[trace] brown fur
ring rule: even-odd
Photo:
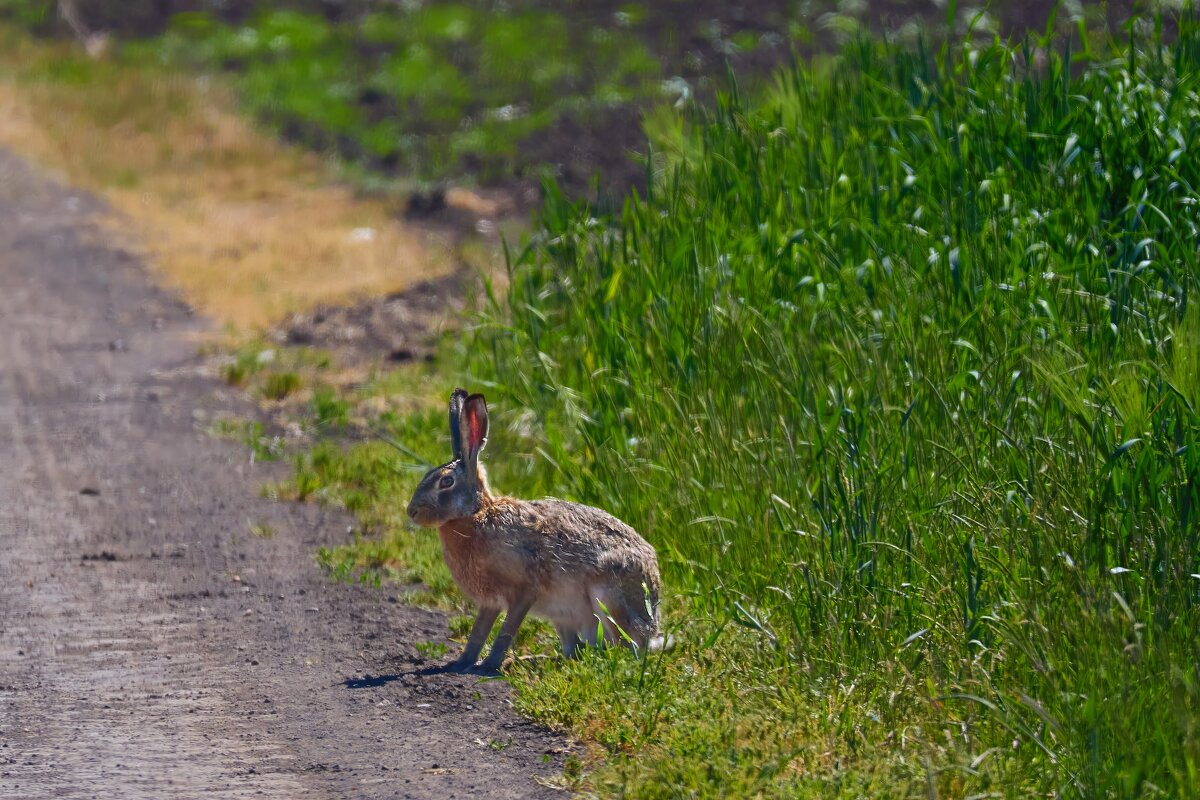
[[[457,459],[430,471],[415,491],[408,513],[419,524],[438,527],[446,565],[463,592],[480,605],[480,615],[457,667],[472,667],[500,609],[509,613],[484,667],[497,670],[525,614],[531,612],[553,621],[562,639],[564,652],[571,656],[579,642],[595,643],[598,620],[607,641],[645,648],[662,644],[658,632],[658,605],[661,586],[654,549],[629,526],[600,509],[559,500],[526,501],[493,496],[477,459],[487,439],[487,416],[482,397],[457,390],[451,401],[451,423]]]

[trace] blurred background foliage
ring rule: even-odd
[[[284,0],[236,3],[219,0],[0,0],[0,15],[36,32],[109,37],[119,57],[232,74],[246,107],[288,139],[335,154],[371,177],[400,176],[425,182],[465,177],[478,183],[534,186],[549,176],[574,197],[592,192],[598,175],[613,198],[644,181],[644,168],[628,155],[645,151],[642,116],[648,108],[714,96],[733,70],[743,84],[754,85],[794,55],[831,52],[866,29],[912,43],[922,31],[984,34],[1046,25],[1052,14],[1045,2],[1004,3],[991,10],[895,0],[787,0],[626,2],[615,0],[563,3],[544,0],[431,2]],[[1056,18],[1058,27],[1115,25],[1124,18],[1121,5],[1068,3]]]

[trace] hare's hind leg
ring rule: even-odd
[[[598,642],[598,635],[597,624],[590,624],[581,629],[578,634],[580,642],[584,647],[594,648]]]
[[[562,644],[564,657],[569,659],[575,656],[580,643],[580,638],[579,633],[568,625],[561,624],[556,626],[557,633],[560,637]]]
[[[457,671],[469,670],[474,666],[500,612],[500,608],[491,608],[481,607],[474,622],[466,645],[461,655],[450,664],[450,669]]]
[[[606,631],[608,640],[639,651],[644,651],[650,638],[647,625],[643,619],[625,607],[611,610],[611,624],[613,628],[611,632]]]
[[[619,592],[608,586],[593,586],[592,593],[594,614],[602,624],[606,643],[611,645],[620,644],[644,649],[646,636],[641,621],[627,606],[625,600]]]

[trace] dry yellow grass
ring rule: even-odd
[[[246,333],[313,304],[402,289],[416,280],[441,274],[452,266],[448,243],[393,219],[383,203],[359,198],[330,179],[328,167],[320,158],[285,145],[255,129],[237,114],[230,90],[203,78],[90,60],[69,45],[36,43],[10,29],[0,27],[0,144],[60,174],[67,181],[104,197],[118,213],[114,219],[157,270],[194,305],[233,332]]]

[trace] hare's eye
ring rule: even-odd
[[[451,475],[445,475],[440,479],[439,484],[439,488],[448,488],[453,485],[454,481],[454,477]]]

